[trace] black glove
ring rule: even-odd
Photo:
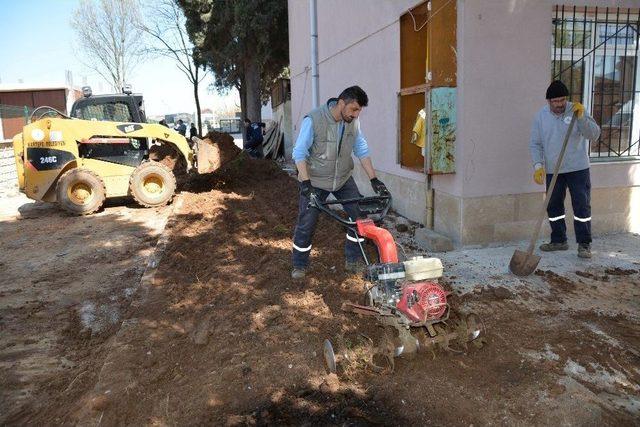
[[[386,196],[390,194],[384,183],[377,178],[374,178],[370,180],[373,191],[377,194],[381,196]]]
[[[299,185],[301,194],[307,198],[308,199],[310,199],[312,194],[317,195],[316,189],[311,185],[311,183],[310,179],[306,179],[308,180],[301,181]]]

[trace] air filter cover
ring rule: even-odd
[[[443,273],[443,268],[441,260],[438,258],[415,257],[404,262],[406,279],[411,281],[428,280],[433,280],[442,277]]]

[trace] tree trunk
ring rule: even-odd
[[[201,108],[199,99],[198,88],[198,83],[197,80],[194,84],[194,96],[196,107],[196,117],[197,122],[198,136],[202,136],[203,134],[202,124],[201,113]]]
[[[243,141],[243,146],[245,146],[247,141],[246,140],[246,134],[244,124],[244,119],[247,118],[246,107],[247,103],[246,102],[246,86],[245,81],[241,76],[238,88],[240,97],[241,119],[240,129],[241,129]]]
[[[201,112],[201,108],[199,98],[198,88],[199,84],[198,75],[198,68],[196,68],[195,74],[195,78],[193,81],[194,94],[194,98],[196,106],[197,126],[198,132],[198,136],[202,137],[204,134],[202,127]]]
[[[260,77],[261,71],[258,63],[254,56],[249,56],[245,62],[245,73],[244,77],[246,89],[246,110],[245,115],[253,122],[261,122],[261,108]]]
[[[245,82],[243,78],[240,78],[240,82],[238,87],[237,87],[240,97],[240,104],[242,120],[243,120],[248,117],[247,116],[246,107],[247,109],[246,98],[246,86]]]

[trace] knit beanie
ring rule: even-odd
[[[556,80],[551,83],[546,92],[546,99],[551,99],[569,96],[569,92],[566,86],[560,80]]]

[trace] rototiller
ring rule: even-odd
[[[365,277],[364,304],[343,303],[344,310],[363,315],[373,316],[384,326],[391,326],[397,330],[397,336],[378,346],[370,361],[373,368],[384,369],[374,362],[374,355],[383,356],[392,370],[394,365],[393,358],[405,354],[411,354],[423,350],[432,350],[437,346],[448,351],[463,352],[450,346],[454,342],[466,350],[468,342],[473,342],[477,347],[482,347],[484,327],[478,316],[472,313],[465,315],[454,313],[447,300],[449,293],[437,282],[443,271],[441,260],[437,258],[415,257],[400,262],[398,258],[397,245],[389,231],[376,225],[384,219],[391,204],[391,195],[378,196],[320,202],[315,196],[311,197],[310,206],[320,210],[360,237],[372,240],[377,248],[379,263],[370,263],[359,238],[358,243],[366,265]],[[353,220],[343,218],[329,207],[330,205],[356,203],[364,218]],[[323,351],[328,370],[336,373],[336,357],[331,342],[326,340]]]

